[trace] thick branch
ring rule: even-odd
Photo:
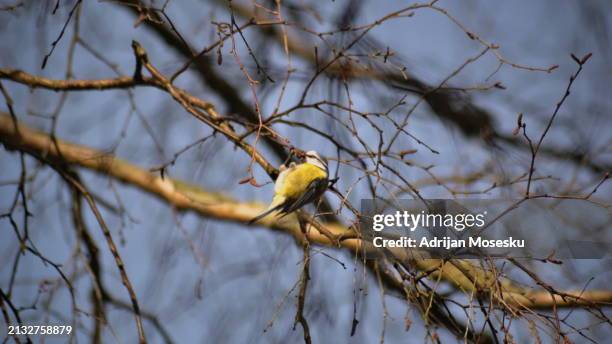
[[[194,211],[203,216],[216,219],[241,223],[246,223],[266,208],[264,204],[258,203],[239,202],[225,195],[206,191],[199,187],[171,178],[162,178],[130,163],[109,154],[82,146],[57,140],[55,144],[49,136],[20,124],[15,128],[14,123],[9,115],[0,112],[0,140],[6,148],[22,151],[41,159],[60,160],[64,163],[89,169],[136,187],[163,200],[177,209]],[[410,256],[402,250],[392,252],[401,261],[411,260],[419,270],[433,271],[430,276],[434,278],[440,277],[455,285],[459,289],[469,292],[476,288],[475,292],[482,292],[502,286],[501,301],[517,307],[534,308],[541,308],[610,305],[612,301],[612,291],[566,291],[563,297],[556,294],[553,298],[548,291],[518,288],[505,279],[496,283],[496,276],[479,269],[464,259],[446,263],[438,259],[425,259],[413,258],[419,252],[411,252]],[[335,223],[323,224],[327,232],[339,237],[353,237],[340,241],[340,246],[354,253],[360,252],[364,247],[362,242],[356,238],[351,229]],[[296,220],[277,222],[271,217],[262,219],[260,225],[290,234],[302,243],[304,236]],[[310,243],[335,247],[337,243],[315,228],[310,228],[306,234]]]

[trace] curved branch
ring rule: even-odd
[[[245,224],[266,208],[264,204],[253,202],[240,202],[220,193],[209,192],[197,186],[173,178],[162,178],[148,171],[112,155],[86,147],[58,140],[55,144],[49,136],[20,124],[16,125],[9,115],[0,112],[0,140],[7,148],[22,151],[39,158],[44,157],[49,160],[60,160],[64,163],[89,169],[134,186],[164,201],[178,209],[193,211],[205,217]],[[411,260],[419,270],[430,272],[432,278],[443,278],[463,291],[474,291],[480,293],[503,286],[499,301],[516,307],[539,308],[590,306],[612,306],[612,291],[567,291],[559,295],[551,295],[549,291],[520,288],[505,280],[497,281],[495,276],[476,267],[467,260],[456,260],[448,263],[438,259],[420,259],[399,250],[392,253],[402,261]],[[307,236],[309,242],[320,245],[331,246],[338,246],[357,254],[366,247],[360,239],[356,238],[353,231],[345,226],[335,223],[324,224],[325,230],[338,238],[345,237],[349,238],[336,243],[330,237],[315,227],[311,227],[307,233],[303,235],[296,220],[279,222],[270,217],[261,220],[260,225],[292,235],[300,242]],[[395,285],[396,290],[401,285]]]
[[[230,140],[250,155],[264,170],[274,180],[278,172],[255,148],[244,141],[239,136],[220,114],[216,110],[213,104],[206,102],[171,84],[147,61],[145,64],[149,70],[156,74],[152,77],[120,77],[107,79],[85,80],[64,80],[43,78],[19,70],[9,69],[0,69],[0,79],[11,80],[35,88],[43,88],[56,91],[63,91],[68,90],[75,91],[123,89],[138,86],[149,86],[158,88],[168,93],[173,97],[192,115],[223,134]],[[143,49],[134,49],[142,55],[138,58],[147,59]],[[204,110],[205,114],[198,110]]]

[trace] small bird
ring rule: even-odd
[[[307,204],[318,199],[325,191],[329,184],[327,162],[314,151],[307,151],[305,157],[305,162],[300,164],[291,163],[289,167],[281,166],[280,173],[275,181],[274,194],[273,200],[267,210],[249,221],[249,224],[256,222],[274,212],[279,211],[277,215],[285,216]]]

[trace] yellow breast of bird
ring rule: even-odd
[[[306,190],[308,186],[313,180],[326,178],[326,172],[314,165],[308,163],[304,163],[296,166],[287,172],[281,185],[279,185],[277,192],[278,195],[288,198],[297,198]]]

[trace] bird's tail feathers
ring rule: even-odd
[[[252,224],[258,221],[272,213],[279,210],[283,208],[286,200],[285,197],[277,196],[275,196],[272,202],[266,211],[265,211],[249,221],[248,224]]]

